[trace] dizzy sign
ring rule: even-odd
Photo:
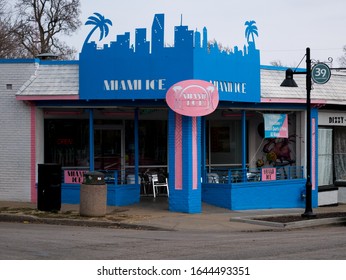
[[[206,81],[200,80],[186,80],[177,83],[170,87],[166,94],[166,101],[168,105],[171,109],[177,113],[182,115],[195,117],[200,116],[204,116],[209,114],[213,112],[217,108],[219,100],[219,96],[217,88],[212,84]]]

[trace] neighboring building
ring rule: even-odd
[[[346,115],[344,114],[346,102],[346,75],[343,71],[332,70],[331,77],[327,83],[322,85],[318,84],[313,84],[313,88],[311,92],[312,105],[318,112],[318,121],[313,125],[318,127],[316,143],[315,145],[317,154],[316,157],[317,173],[312,177],[317,182],[319,194],[318,201],[318,206],[337,204],[346,202],[346,171],[345,167],[346,159],[345,146],[346,120]],[[282,73],[279,77],[278,72],[272,67],[267,67],[269,71],[262,70],[262,101],[281,102],[305,102],[306,94],[306,86],[305,75],[297,75],[293,77],[297,82],[299,87],[295,88],[278,88],[274,86],[282,81]],[[302,158],[303,162],[306,160]]]
[[[134,49],[131,45],[129,32],[117,36],[117,41],[99,50],[93,42],[84,45],[79,61],[0,60],[1,114],[1,168],[0,195],[3,200],[36,201],[37,165],[41,163],[58,163],[62,165],[62,203],[79,203],[79,185],[86,170],[103,170],[108,184],[108,204],[121,206],[140,202],[140,195],[151,195],[151,185],[146,180],[153,172],[168,176],[169,188],[169,208],[173,211],[193,213],[200,212],[202,201],[233,210],[304,207],[305,175],[305,106],[306,91],[303,77],[297,77],[298,88],[285,88],[279,87],[285,75],[284,68],[260,67],[260,55],[253,41],[240,50],[236,47],[229,53],[220,50],[214,45],[206,45],[207,29],[201,34],[181,25],[175,28],[175,47],[163,47],[164,15],[154,15],[151,52],[145,29],[136,29]],[[313,206],[318,207],[319,163],[323,157],[318,154],[318,111],[341,102],[346,82],[346,77],[333,76],[327,85],[315,86],[312,95],[313,152],[312,156]]]

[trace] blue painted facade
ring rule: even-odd
[[[260,102],[260,53],[255,47],[254,42],[250,42],[242,48],[234,47],[233,51],[220,50],[217,42],[207,44],[207,30],[204,26],[202,38],[200,32],[189,30],[187,26],[180,25],[175,27],[174,47],[164,47],[164,14],[156,14],[153,19],[151,44],[146,38],[146,29],[136,29],[135,43],[130,45],[130,32],[118,36],[115,41],[99,50],[95,42],[86,42],[80,55],[80,99],[88,100],[111,99],[165,99],[167,90],[174,84],[183,80],[198,79],[209,81],[218,87],[221,100],[243,102]]]
[[[209,183],[206,179],[206,151],[207,147],[206,130],[206,117],[194,117],[182,116],[181,126],[176,123],[177,113],[169,109],[165,101],[167,90],[173,85],[183,80],[197,79],[209,81],[218,88],[220,100],[219,108],[242,107],[241,118],[242,133],[241,146],[241,167],[246,171],[247,149],[247,121],[244,107],[261,109],[260,74],[260,52],[256,48],[254,40],[249,40],[251,32],[247,30],[248,44],[240,48],[236,47],[229,51],[219,49],[217,42],[208,43],[208,32],[204,26],[202,32],[189,30],[186,25],[175,26],[174,46],[168,48],[164,43],[164,14],[156,14],[153,21],[151,42],[147,40],[147,31],[144,27],[136,29],[134,42],[132,45],[129,31],[117,36],[115,41],[99,49],[95,42],[89,42],[89,35],[86,40],[79,58],[79,100],[69,101],[68,106],[80,106],[89,109],[90,170],[94,170],[94,108],[121,106],[133,108],[134,116],[135,184],[127,185],[108,184],[108,205],[123,206],[140,202],[140,182],[138,182],[139,148],[138,108],[142,106],[160,106],[168,110],[168,157],[169,207],[171,211],[190,213],[200,213],[202,209],[202,201],[221,207],[233,210],[277,208],[295,208],[304,207],[303,194],[306,180],[300,177],[267,182],[248,182],[245,175],[243,182],[237,183],[232,182],[216,184]],[[62,203],[79,203],[79,185],[63,185]],[[97,13],[89,22],[100,29],[100,40],[108,35],[111,22]],[[177,178],[176,160],[177,148],[177,132],[181,130],[181,178]],[[296,108],[298,104],[269,104],[271,108]],[[313,207],[317,207],[317,190],[313,190]],[[66,105],[58,101],[48,101],[44,105]],[[313,110],[312,117],[317,121],[317,110]],[[177,179],[181,179],[182,185],[178,185]],[[252,33],[258,35],[256,27]],[[314,137],[317,146],[317,132]],[[195,128],[195,139],[192,132]],[[197,166],[197,171],[193,168]]]

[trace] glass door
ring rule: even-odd
[[[124,173],[125,164],[124,149],[124,131],[122,126],[114,125],[95,125],[94,130],[94,136],[95,170],[118,170],[121,179],[123,179]]]

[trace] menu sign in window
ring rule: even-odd
[[[262,181],[269,181],[276,180],[276,168],[262,168]]]

